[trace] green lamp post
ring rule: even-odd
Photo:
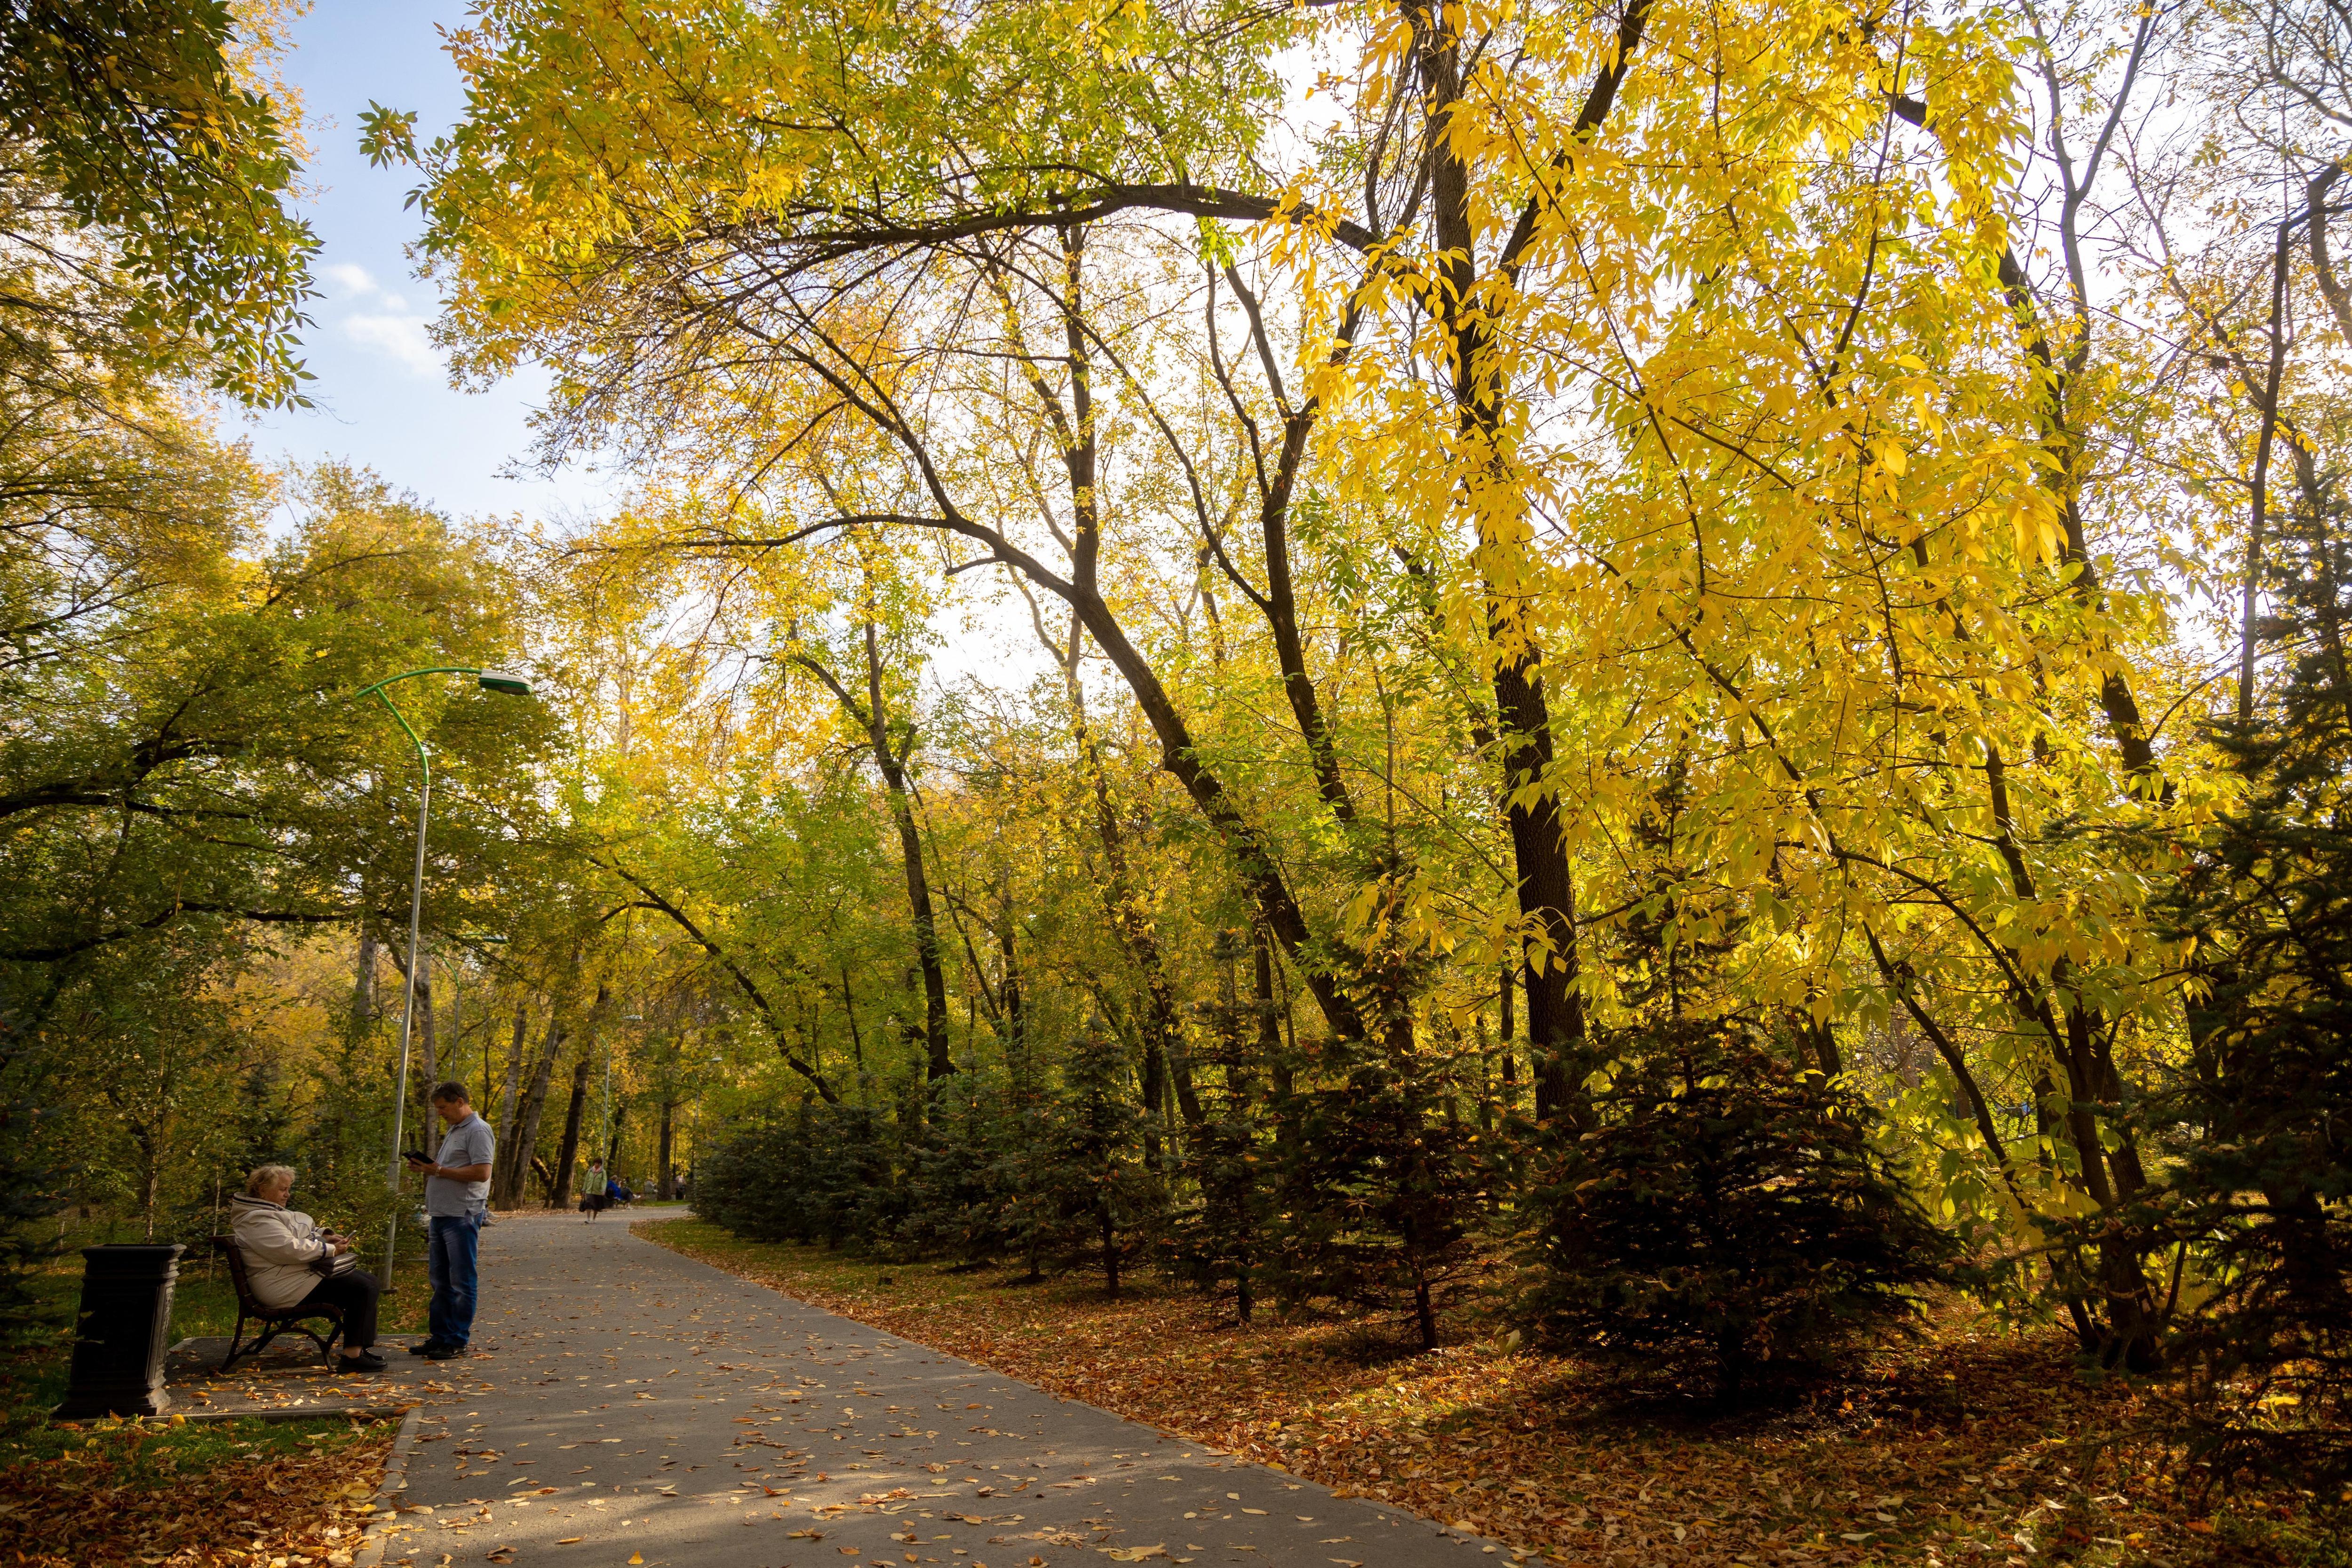
[[[483,690],[526,697],[532,691],[528,677],[512,671],[466,667],[430,667],[407,671],[365,686],[353,694],[362,700],[372,695],[391,713],[415,749],[422,774],[413,877],[409,952],[394,1098],[394,1119],[386,1184],[394,1200],[387,1226],[383,1284],[388,1291],[392,1287],[403,1158],[404,1110],[418,974],[424,963],[421,946],[421,906],[432,778],[429,754],[423,742],[385,692],[387,687],[412,679],[438,674],[473,675]]]

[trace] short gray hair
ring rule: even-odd
[[[290,1186],[295,1175],[293,1168],[281,1164],[266,1164],[254,1169],[249,1175],[246,1186],[247,1194],[261,1198],[270,1189],[281,1184]]]

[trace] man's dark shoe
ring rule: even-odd
[[[386,1362],[373,1351],[369,1350],[355,1357],[338,1357],[338,1371],[346,1373],[364,1373],[384,1371],[387,1365]]]
[[[414,1355],[430,1356],[444,1346],[442,1342],[429,1339],[415,1342],[408,1346],[408,1352]]]
[[[423,1352],[430,1359],[438,1362],[463,1358],[469,1353],[466,1345],[460,1344],[442,1344]]]

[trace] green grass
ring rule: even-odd
[[[236,1323],[237,1306],[226,1265],[201,1240],[182,1255],[174,1292],[171,1342],[192,1336],[228,1336]],[[37,1302],[32,1316],[41,1326],[42,1337],[61,1347],[68,1342],[73,1313],[79,1301],[83,1260],[79,1248],[97,1243],[98,1237],[68,1236],[52,1263],[30,1276],[26,1281]],[[396,1247],[394,1287],[382,1300],[378,1330],[385,1334],[424,1331],[429,1291],[422,1231],[404,1227]],[[379,1239],[369,1246],[361,1267],[375,1269],[381,1263]]]
[[[37,1303],[31,1339],[0,1357],[0,1475],[26,1465],[76,1461],[89,1464],[108,1485],[140,1492],[183,1488],[229,1464],[310,1455],[332,1456],[356,1444],[381,1439],[388,1425],[330,1416],[296,1420],[163,1423],[104,1420],[53,1424],[48,1414],[64,1397],[68,1383],[73,1313],[79,1295],[82,1258],[70,1248],[28,1281]],[[228,1333],[235,1323],[236,1301],[224,1265],[196,1257],[184,1259],[173,1300],[173,1338]],[[407,1298],[401,1309],[421,1320],[426,1292],[421,1251],[399,1273]]]
[[[128,1484],[160,1484],[236,1459],[331,1453],[382,1436],[390,1423],[324,1417],[297,1421],[194,1422],[176,1426],[160,1423],[103,1421],[56,1424],[38,1419],[0,1426],[0,1472],[21,1464],[58,1459],[69,1453],[116,1461],[115,1479]]]
[[[74,1315],[79,1297],[83,1261],[78,1248],[97,1239],[68,1236],[61,1253],[26,1281],[36,1301],[24,1343],[0,1355],[0,1467],[62,1454],[87,1446],[97,1427],[88,1426],[79,1434],[48,1426],[48,1414],[66,1395]],[[145,1437],[104,1439],[131,1442],[143,1457],[152,1444],[156,1456],[184,1455],[177,1463],[202,1466],[225,1456],[305,1451],[316,1441],[348,1442],[356,1427],[346,1418],[323,1418],[316,1421],[209,1423],[145,1428]],[[173,1298],[171,1339],[230,1335],[236,1321],[236,1300],[226,1265],[202,1246],[183,1256]],[[424,1331],[429,1292],[421,1233],[404,1233],[396,1259],[396,1290],[383,1300],[379,1331],[386,1335]]]

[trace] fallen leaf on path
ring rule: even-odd
[[[1100,1548],[1102,1552],[1116,1562],[1142,1562],[1152,1557],[1168,1555],[1163,1544],[1123,1548]]]
[[[1159,1428],[1209,1458],[1243,1459],[1458,1527],[1494,1547],[1597,1568],[1684,1568],[1743,1562],[1790,1568],[1861,1568],[1866,1560],[1994,1564],[2015,1552],[2038,1496],[2076,1489],[2075,1454],[2105,1452],[2117,1479],[2098,1502],[2103,1536],[2129,1540],[2131,1557],[2215,1568],[2216,1524],[2189,1517],[2193,1489],[2173,1485],[2179,1451],[2166,1436],[2165,1389],[2078,1378],[2065,1334],[1988,1332],[1958,1310],[1933,1310],[1918,1339],[1856,1357],[1835,1391],[1814,1402],[1716,1421],[1704,1417],[1704,1394],[1661,1372],[1622,1373],[1477,1331],[1477,1319],[1449,1320],[1444,1348],[1417,1357],[1362,1356],[1349,1349],[1350,1334],[1385,1342],[1391,1325],[1333,1311],[1236,1328],[1229,1303],[1145,1279],[1118,1304],[1079,1281],[1012,1293],[945,1268],[902,1267],[887,1299],[868,1289],[876,1263],[814,1248],[742,1242],[700,1222],[664,1220],[639,1234],[803,1300]],[[2257,1487],[2225,1503],[2234,1524],[2301,1518],[2311,1502]],[[1662,1423],[1622,1414],[1671,1408],[1703,1414]],[[1035,1485],[1077,1490],[1085,1477]]]

